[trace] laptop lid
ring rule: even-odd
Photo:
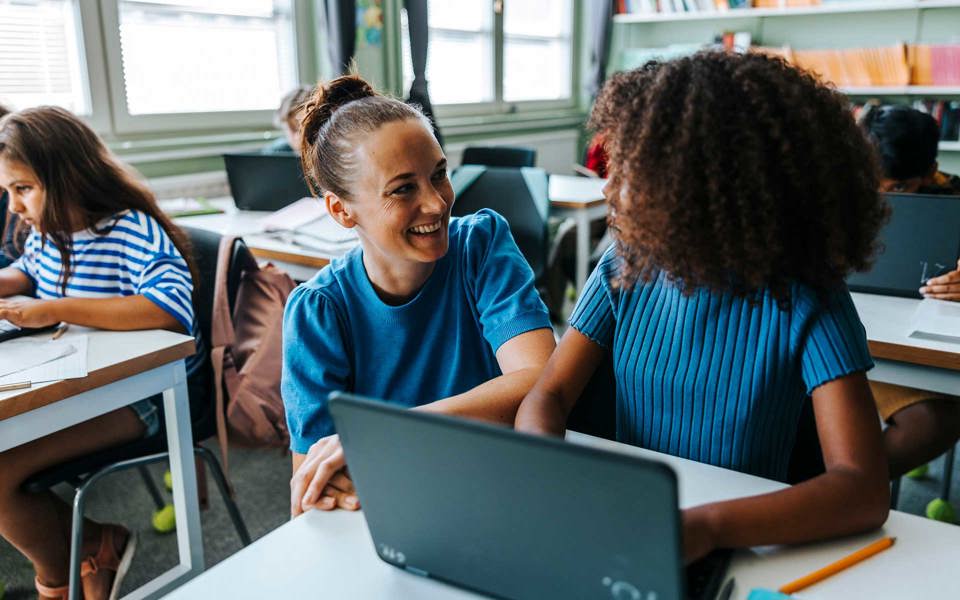
[[[276,211],[302,198],[312,195],[303,177],[299,157],[293,153],[279,154],[239,153],[223,155],[229,185],[236,207],[242,210],[267,211]]]
[[[928,279],[957,268],[957,259],[960,254],[960,197],[939,195],[899,194],[884,194],[891,208],[891,218],[878,235],[883,248],[869,272],[851,274],[846,280],[850,291],[919,298],[918,288]]]
[[[676,477],[668,465],[524,434],[504,428],[394,407],[385,403],[336,392],[330,395],[330,406],[376,550],[381,559],[400,568],[496,596],[510,598],[630,598],[667,600],[683,598],[684,586]]]

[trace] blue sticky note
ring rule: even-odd
[[[759,588],[753,588],[749,594],[747,600],[788,600],[793,597],[774,590]]]

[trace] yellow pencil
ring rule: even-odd
[[[837,561],[781,587],[778,591],[784,594],[791,594],[810,586],[868,558],[892,546],[897,538],[885,537]]]

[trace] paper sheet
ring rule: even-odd
[[[88,335],[84,334],[77,334],[54,341],[45,336],[39,338],[31,337],[9,340],[0,344],[0,385],[27,381],[37,383],[84,377],[88,374],[87,363]]]
[[[946,342],[960,344],[960,303],[948,301],[931,299],[924,299],[919,304],[911,320],[909,336],[929,339]]]

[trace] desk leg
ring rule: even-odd
[[[199,506],[189,402],[184,364],[182,361],[178,364],[175,387],[163,391],[163,397],[173,489],[178,546],[180,561],[179,576],[177,586],[204,571],[202,535],[200,524]]]
[[[575,217],[576,223],[577,244],[576,255],[576,285],[578,297],[583,290],[588,276],[589,263],[591,251],[590,244],[590,220],[587,210],[578,210]]]

